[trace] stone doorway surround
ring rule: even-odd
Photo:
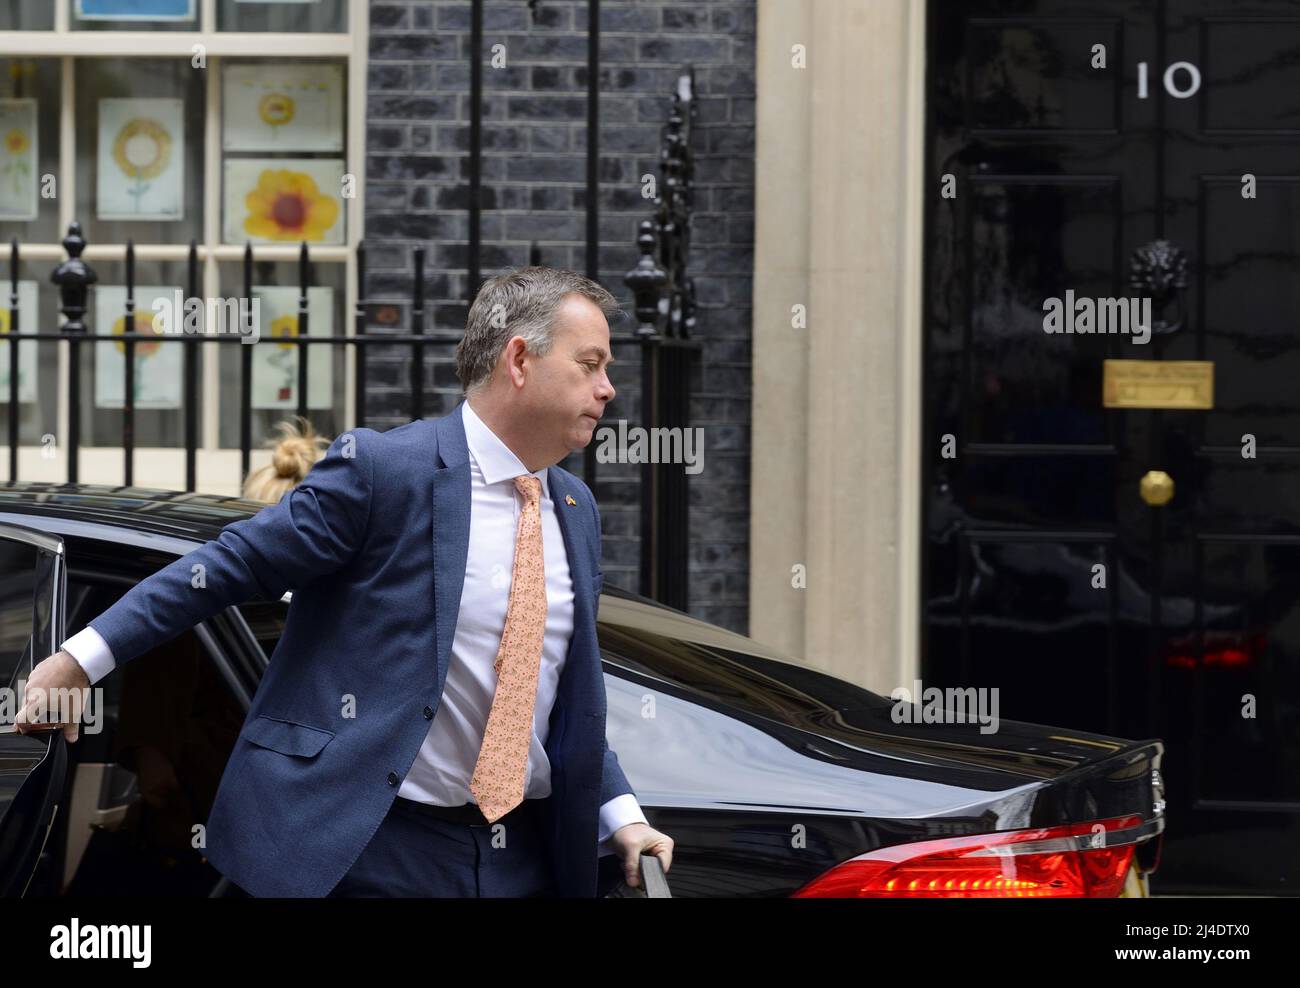
[[[917,0],[757,0],[757,91],[750,580],[749,633],[832,674],[885,695],[919,676],[923,216],[926,4]],[[806,328],[791,327],[796,305],[806,306]],[[806,566],[806,589],[794,588],[795,565]],[[793,67],[796,45],[804,45],[806,68]]]

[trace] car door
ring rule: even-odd
[[[62,539],[18,526],[0,524],[0,685],[5,686],[4,723],[0,725],[0,896],[23,896],[37,866],[63,794],[68,760],[67,744],[61,730],[42,730],[27,734],[18,733],[12,723],[23,688],[34,665],[56,651],[65,634],[66,560]]]

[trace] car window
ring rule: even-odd
[[[31,639],[34,626],[33,602],[36,585],[39,551],[36,547],[8,540],[0,540],[0,683],[16,688],[17,678],[26,679],[32,659]],[[42,653],[36,661],[46,657]]]
[[[790,716],[805,719],[820,712],[891,706],[893,701],[854,684],[800,664],[783,661],[722,646],[714,642],[704,643],[660,634],[641,628],[602,625],[599,632],[603,656],[613,663],[673,684],[703,696],[759,715],[783,720]]]

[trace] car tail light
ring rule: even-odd
[[[1146,831],[1137,815],[1093,822],[941,839],[886,847],[855,857],[837,865],[796,891],[792,897],[1046,898],[1051,897],[1118,897],[1140,836]]]

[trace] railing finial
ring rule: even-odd
[[[643,337],[650,337],[661,331],[666,338],[691,339],[695,324],[694,282],[687,274],[690,239],[690,220],[693,203],[694,175],[691,136],[697,111],[692,69],[688,67],[679,77],[672,107],[664,130],[660,152],[661,175],[653,220],[644,220],[639,225],[637,242],[641,255],[635,267],[623,278],[636,299],[637,333]]]
[[[73,220],[62,243],[69,256],[51,273],[51,281],[60,288],[60,310],[66,319],[60,331],[71,336],[85,334],[87,329],[83,320],[86,313],[86,301],[89,286],[97,282],[97,274],[80,257],[86,245],[79,223]]]

